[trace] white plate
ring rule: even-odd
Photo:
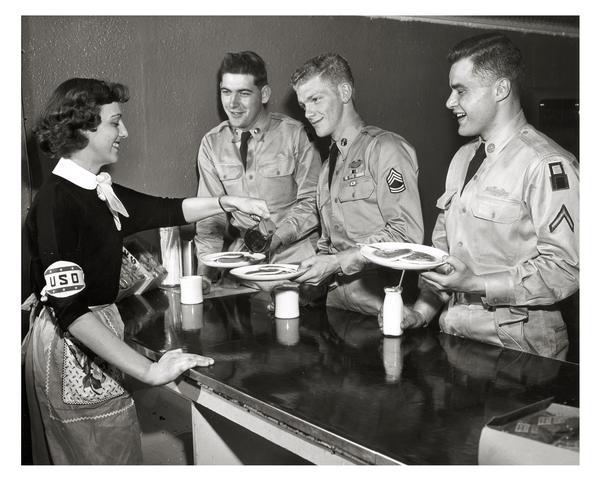
[[[307,270],[298,270],[299,266],[292,264],[261,264],[235,268],[230,273],[244,280],[257,281],[270,281],[291,279],[299,276]]]
[[[362,246],[360,250],[361,254],[370,261],[379,265],[395,269],[404,270],[426,270],[434,268],[444,263],[443,257],[447,256],[447,253],[437,248],[411,243],[389,242],[383,242]],[[418,253],[428,255],[432,257],[431,259],[411,259],[410,257]],[[401,250],[397,254],[390,257],[381,256],[381,251],[392,253],[397,250]]]
[[[261,253],[242,252],[239,251],[235,252],[221,252],[204,255],[199,259],[207,266],[219,268],[234,268],[252,265],[265,259],[265,255]]]

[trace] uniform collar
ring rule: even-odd
[[[337,147],[340,152],[341,156],[345,158],[349,149],[358,136],[362,130],[365,124],[361,120],[361,122],[351,125],[347,126],[342,132],[339,139],[335,142],[332,138],[332,143],[336,143]]]
[[[53,170],[52,173],[67,180],[80,187],[89,190],[96,190],[97,185],[96,175],[83,168],[71,159],[61,158]]]
[[[491,137],[486,142],[486,155],[494,154],[498,154],[514,136],[517,132],[521,130],[527,123],[523,110],[521,109],[512,119]]]
[[[265,111],[265,115],[260,116],[259,118],[250,130],[249,130],[253,138],[257,141],[261,141],[263,138],[265,133],[269,128],[271,124],[271,115]],[[244,130],[236,128],[230,128],[233,136],[232,142],[236,143],[241,141],[241,135]]]

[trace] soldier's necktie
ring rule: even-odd
[[[486,157],[485,144],[483,141],[478,148],[469,165],[461,191],[461,196],[465,187],[480,167],[483,161]]]
[[[246,169],[246,165],[248,148],[248,142],[252,134],[248,131],[244,131],[241,135],[241,139],[240,150],[241,158],[244,169]]]
[[[330,189],[331,187],[332,179],[335,168],[338,155],[339,154],[339,150],[335,142],[331,146],[329,154],[329,164],[328,185]]]

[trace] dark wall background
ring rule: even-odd
[[[130,135],[121,150],[121,159],[111,172],[116,181],[147,192],[165,196],[189,196],[195,194],[197,182],[196,155],[202,136],[225,117],[220,109],[216,73],[223,55],[228,51],[255,50],[266,60],[273,93],[269,108],[305,120],[289,83],[290,74],[306,59],[324,51],[336,51],[348,58],[355,77],[358,109],[366,122],[401,134],[416,147],[420,165],[420,192],[425,224],[425,242],[429,241],[436,215],[435,201],[443,191],[446,171],[455,150],[467,140],[458,136],[456,122],[444,106],[449,91],[446,52],[455,43],[482,30],[475,27],[386,18],[285,16],[257,17],[187,16],[183,17],[22,17],[22,97],[23,107],[22,220],[28,209],[31,197],[55,164],[40,154],[30,132],[47,99],[58,84],[73,76],[96,77],[124,83],[130,87],[131,98],[124,108],[124,119]],[[550,99],[579,99],[579,38],[509,31],[508,35],[521,47],[528,70],[523,103],[529,121],[540,128],[539,102]],[[564,130],[561,111],[555,111],[547,101],[542,119],[549,118],[547,132],[578,154],[578,135],[573,128]],[[27,250],[24,245],[22,259],[22,297],[29,295]]]
[[[34,190],[53,165],[39,154],[31,138],[31,129],[47,98],[60,82],[73,76],[99,77],[128,84],[132,99],[124,106],[125,121],[131,135],[122,148],[121,159],[111,172],[118,182],[160,195],[177,196],[195,194],[197,178],[195,156],[203,134],[220,121],[216,80],[216,71],[225,51],[256,50],[267,62],[273,93],[269,108],[303,119],[289,84],[290,75],[305,59],[324,51],[336,51],[348,58],[356,80],[358,108],[366,122],[400,133],[416,147],[420,164],[420,189],[428,238],[435,219],[435,200],[442,193],[446,169],[454,152],[465,140],[457,135],[455,122],[444,106],[449,91],[445,55],[449,47],[461,39],[482,31],[474,28],[390,19],[358,17],[22,17],[22,88],[24,121],[31,172],[31,185]],[[547,35],[507,32],[521,48],[529,67],[528,91],[524,100],[526,113],[533,124],[538,122],[537,103],[541,98],[579,98],[579,39]]]
[[[436,215],[435,201],[443,191],[446,171],[454,152],[467,140],[458,136],[456,122],[444,105],[449,92],[446,52],[454,43],[483,30],[474,27],[385,18],[285,16],[253,17],[214,16],[150,17],[94,17],[74,16],[24,17],[22,21],[22,103],[23,107],[22,220],[28,210],[32,196],[55,164],[39,152],[30,132],[46,101],[59,83],[74,76],[95,77],[124,83],[130,87],[131,98],[124,108],[124,118],[130,136],[121,148],[121,159],[111,172],[115,181],[147,192],[165,196],[189,196],[195,194],[197,183],[196,155],[202,136],[225,117],[220,108],[216,75],[222,57],[227,51],[254,50],[265,59],[273,92],[269,108],[305,120],[289,83],[290,74],[308,58],[325,51],[337,51],[348,59],[355,77],[358,109],[366,122],[401,134],[416,147],[420,165],[420,191],[425,227],[425,242],[429,241]],[[579,38],[507,31],[523,52],[527,73],[523,102],[526,115],[535,126],[540,127],[539,103],[545,99],[579,99]],[[548,102],[543,118],[551,118],[546,131],[578,154],[578,131],[562,129],[562,113],[549,108]],[[27,248],[23,244],[22,267],[22,299],[30,293]]]

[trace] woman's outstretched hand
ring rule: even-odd
[[[188,353],[184,353],[181,349],[167,351],[157,362],[152,363],[149,368],[148,375],[148,379],[147,383],[151,385],[162,385],[174,380],[187,370],[196,367],[205,367],[214,364],[214,359],[200,355]]]
[[[228,211],[239,211],[251,215],[256,215],[262,218],[270,218],[270,213],[268,207],[265,201],[261,199],[249,197],[240,197],[227,195],[221,197],[221,205]]]

